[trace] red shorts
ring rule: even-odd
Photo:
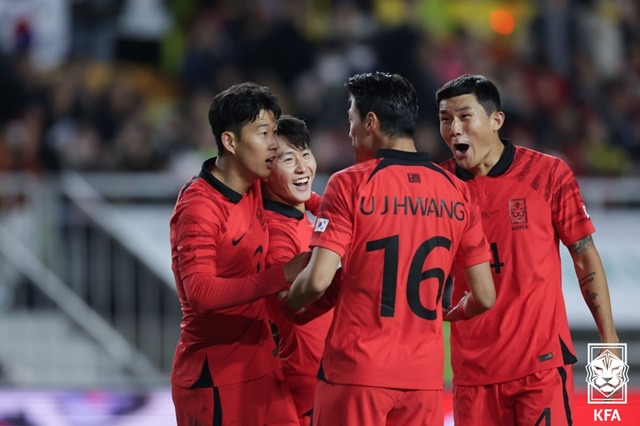
[[[552,426],[571,425],[571,403],[573,396],[573,374],[571,364],[562,367],[546,370],[512,381],[493,385],[475,386],[453,386],[453,396],[454,418],[456,426],[499,425],[513,425]]]
[[[369,426],[382,425],[440,425],[444,424],[442,390],[402,390],[365,386],[332,384],[319,380],[316,390],[313,414],[313,426],[334,425],[365,425]]]
[[[175,408],[178,426],[213,426],[230,424],[239,425],[299,425],[294,403],[281,371],[278,369],[267,375],[251,381],[236,384],[214,387],[207,387],[188,389],[172,384],[172,396]]]
[[[285,379],[293,398],[300,421],[300,425],[309,425],[311,418],[314,401],[315,390],[318,379],[314,376],[290,375],[285,374]]]

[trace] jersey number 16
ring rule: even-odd
[[[423,242],[414,253],[407,278],[406,297],[410,308],[418,317],[429,320],[435,320],[437,316],[437,310],[429,309],[423,306],[420,300],[420,287],[423,281],[430,278],[436,278],[438,282],[438,291],[435,306],[437,307],[441,298],[445,281],[445,274],[443,268],[433,268],[423,271],[422,267],[427,257],[432,250],[439,247],[449,250],[451,245],[451,240],[442,236],[435,236]],[[378,250],[384,250],[384,257],[380,316],[385,317],[394,317],[396,293],[398,274],[399,235],[394,235],[389,237],[367,242],[365,251],[370,252]]]

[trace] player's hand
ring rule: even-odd
[[[279,301],[283,299],[288,294],[288,290],[281,290],[275,294],[278,300]]]
[[[305,268],[309,261],[311,256],[311,251],[308,251],[297,254],[291,260],[283,265],[283,269],[285,276],[285,278],[288,283],[292,283],[300,272]]]
[[[284,313],[286,317],[295,322],[295,317],[305,312],[306,308],[302,308],[296,311],[288,305],[288,300],[287,296],[288,292],[285,292],[285,295],[279,300],[278,305],[281,311]]]
[[[465,306],[467,299],[472,296],[469,292],[465,292],[463,296],[455,307],[450,307],[447,309],[443,309],[443,320],[445,321],[452,322],[469,319],[469,318],[464,312],[463,307]]]

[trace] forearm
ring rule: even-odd
[[[263,272],[239,278],[224,278],[205,273],[193,274],[185,278],[183,282],[186,296],[192,308],[198,313],[203,313],[208,311],[227,308],[248,303],[287,288],[287,283],[281,266],[268,269]]]
[[[298,310],[318,300],[323,294],[324,290],[315,287],[309,278],[308,270],[305,269],[296,279],[292,285],[287,297],[287,303],[290,308],[294,310]]]
[[[618,338],[615,329],[607,280],[602,268],[592,267],[580,268],[576,267],[576,273],[578,277],[583,297],[596,323],[602,342],[611,343],[618,343]]]
[[[464,270],[466,280],[469,285],[471,293],[466,303],[465,310],[465,314],[472,316],[480,314],[491,308],[495,302],[496,296],[495,288],[488,261],[483,263],[469,267]]]
[[[599,255],[592,243],[581,250],[571,252],[574,263],[575,270],[583,297],[593,317],[599,332],[602,342],[607,343],[618,343],[618,338],[615,328],[612,312],[609,290],[605,272]]]
[[[342,271],[340,267],[337,271],[333,279],[331,284],[316,301],[307,306],[303,312],[292,317],[293,321],[298,324],[304,324],[318,317],[323,315],[335,307],[339,294],[342,283]]]
[[[330,285],[336,273],[338,265],[340,261],[340,256],[331,250],[320,247],[314,247],[312,254],[308,264],[295,279],[288,295],[288,304],[290,308],[297,310],[302,308],[319,299],[324,292]]]

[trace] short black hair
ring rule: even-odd
[[[355,101],[355,105],[359,111],[362,120],[369,111],[375,113],[378,118],[382,132],[391,137],[413,137],[416,125],[418,110],[416,91],[412,84],[404,77],[399,74],[392,74],[380,72],[358,74],[349,78],[344,85]]]
[[[261,110],[270,111],[276,120],[281,116],[281,108],[278,99],[267,87],[251,82],[243,82],[229,87],[215,96],[208,111],[208,118],[218,149],[218,155],[222,155],[224,151],[221,139],[222,132],[231,131],[239,138],[242,129],[245,125],[256,120]]]
[[[465,74],[444,84],[436,93],[435,99],[438,108],[441,101],[447,99],[472,93],[488,115],[501,110],[501,101],[499,91],[493,82],[481,75],[477,75]]]
[[[310,134],[307,128],[305,121],[296,117],[289,115],[283,115],[278,119],[277,136],[284,138],[289,145],[298,150],[301,151],[308,149],[310,144]]]

